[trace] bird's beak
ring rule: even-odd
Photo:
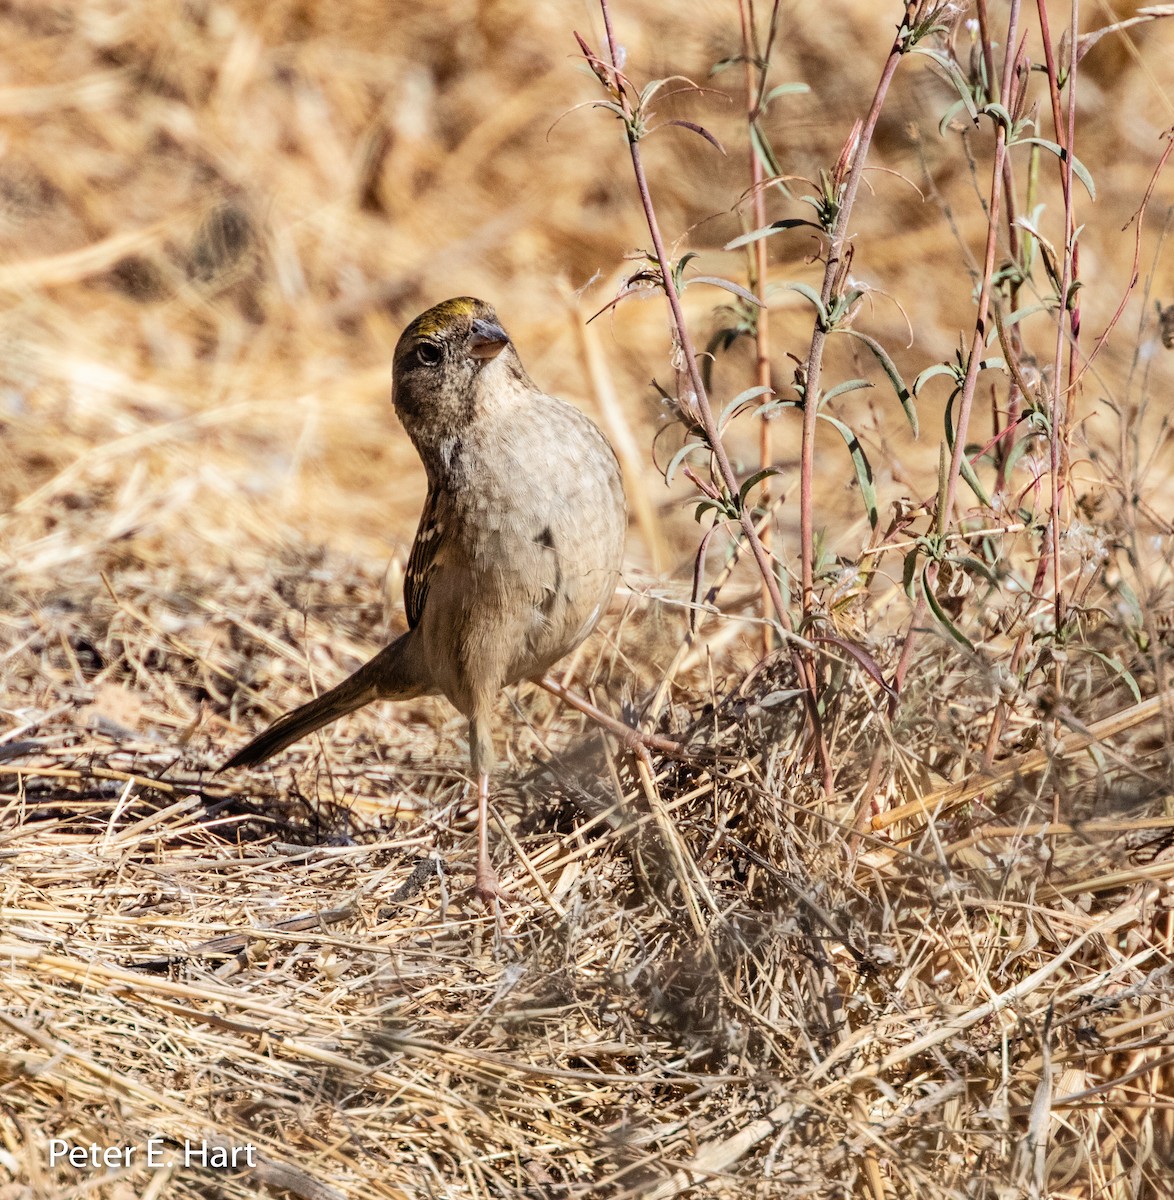
[[[501,327],[495,322],[482,319],[474,319],[468,341],[468,353],[474,358],[482,360],[490,360],[498,356],[509,342],[509,337]]]

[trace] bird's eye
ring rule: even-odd
[[[440,364],[442,353],[440,346],[433,342],[422,342],[416,347],[415,354],[418,363],[424,366],[431,367]]]

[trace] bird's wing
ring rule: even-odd
[[[404,595],[407,618],[410,628],[414,628],[421,618],[427,598],[430,579],[437,560],[437,552],[442,543],[443,527],[434,491],[430,488],[427,496],[406,568],[404,583]]]

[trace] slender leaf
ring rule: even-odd
[[[727,515],[725,506],[720,502],[715,500],[707,499],[700,502],[695,508],[694,517],[695,521],[700,522],[701,518],[707,511],[712,510],[723,515]]]
[[[760,126],[758,120],[751,123],[749,132],[752,146],[766,173],[771,176],[781,176],[783,172],[765,135]]]
[[[1071,160],[1072,171],[1082,183],[1092,200],[1096,200],[1095,184],[1091,175],[1085,166],[1073,155]],[[1023,137],[1016,139],[1015,144],[1026,143],[1036,145],[1053,153],[1063,162],[1068,155],[1064,148],[1052,141],[1037,137]]]
[[[1115,659],[1100,652],[1083,647],[1082,649],[1091,654],[1118,675],[1130,690],[1136,703],[1140,703],[1142,698],[1138,684],[1131,672]]]
[[[771,393],[772,389],[764,384],[746,389],[733,398],[723,409],[718,419],[717,424],[719,431],[724,428],[725,424],[736,412],[739,408],[761,395]]]
[[[674,119],[664,122],[664,125],[681,127],[696,133],[702,137],[717,149],[725,157],[726,151],[717,138],[702,126],[693,122],[681,119]]]
[[[942,70],[959,96],[959,101],[967,110],[972,120],[978,120],[978,110],[971,94],[970,88],[957,63],[943,52],[930,47],[918,46],[912,52],[926,56]]]
[[[948,107],[939,121],[938,130],[939,136],[945,137],[954,118],[963,111],[967,111],[973,108],[973,104],[959,99]]]
[[[983,106],[981,110],[982,115],[990,116],[996,123],[1004,127],[1010,139],[1014,132],[1014,123],[1010,113],[1004,106],[996,102],[992,102]]]
[[[679,449],[670,461],[665,472],[666,484],[671,484],[673,477],[680,466],[691,453],[700,450],[708,450],[702,442],[688,442]]]
[[[851,379],[833,387],[823,395],[823,401],[827,402],[843,394],[856,390],[873,388],[875,385],[863,379]]]
[[[768,225],[739,236],[726,244],[723,249],[728,251],[733,250],[783,231],[804,226],[814,229],[821,234],[825,232],[821,226],[814,222],[804,219],[794,218],[776,221]]]
[[[784,289],[796,291],[810,301],[816,309],[822,327],[826,328],[828,323],[828,313],[818,293],[806,283],[791,282],[783,285]]]
[[[948,633],[962,646],[973,652],[975,648],[972,644],[950,619],[942,607],[929,584],[928,578],[929,564],[927,563],[921,572],[921,587],[928,604],[935,617]]]
[[[919,425],[913,398],[898,369],[880,343],[868,335],[848,327],[836,331],[853,336],[864,343],[873,353],[892,384],[913,431],[915,437],[919,436]]]
[[[1053,312],[1057,306],[1056,301],[1028,305],[1016,310],[1001,320],[1005,330],[1017,324],[1031,315],[1041,312]],[[998,326],[996,325],[987,336],[986,345],[990,346],[998,340],[999,336]],[[1000,360],[999,365],[1005,367],[1005,363]]]
[[[915,547],[906,554],[903,561],[902,582],[903,589],[911,602],[915,601],[915,592],[916,570],[920,551]]]
[[[798,400],[789,400],[777,399],[764,404],[756,411],[758,415],[764,417],[784,408],[802,409],[802,402]]]
[[[954,555],[946,555],[947,560],[956,564],[969,573],[978,575],[993,587],[998,588],[999,580],[989,565],[974,556]]]
[[[850,427],[843,422],[821,411],[817,417],[828,422],[839,431],[847,446],[851,455],[858,483],[871,526],[875,528],[878,522],[878,510],[872,471],[870,464],[859,440]]]
[[[779,473],[778,468],[768,467],[754,473],[744,481],[739,490],[738,499],[740,509],[744,507],[747,495],[751,490],[765,479]]]
[[[958,371],[954,365],[949,363],[936,363],[919,373],[912,386],[913,395],[919,395],[924,386],[933,378],[940,375],[948,375],[954,378],[956,385],[958,380]]]
[[[799,82],[791,82],[778,85],[769,90],[763,99],[762,104],[763,109],[776,99],[786,95],[808,94],[811,90],[807,84]]]
[[[988,508],[992,506],[992,502],[974,471],[967,456],[963,453],[960,463],[960,474],[982,504]],[[955,434],[953,426],[952,413],[953,404],[959,393],[955,391],[947,402],[944,415],[946,438],[951,454],[953,452],[955,440]]]
[[[723,278],[705,275],[697,275],[687,281],[689,285],[703,283],[722,288],[757,307],[763,308],[767,307],[755,295],[742,286]]]
[[[889,702],[890,710],[894,707],[898,699],[898,692],[885,678],[882,669],[870,653],[859,644],[835,635],[818,635],[812,637],[811,641],[835,645],[854,659],[885,694]]]
[[[702,590],[704,582],[705,559],[711,537],[718,527],[715,523],[704,534],[701,538],[695,560],[692,602],[689,613],[689,627],[691,634],[696,632],[700,614],[700,607],[702,603]]]

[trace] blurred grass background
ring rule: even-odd
[[[47,4],[15,0],[0,11],[6,50],[0,94],[0,428],[0,552],[7,579],[59,581],[110,550],[185,564],[258,570],[273,552],[327,546],[340,556],[382,561],[407,549],[423,494],[423,474],[389,407],[389,354],[401,326],[422,308],[451,294],[479,294],[496,305],[539,384],[599,414],[574,327],[612,298],[646,240],[620,128],[608,113],[574,107],[596,98],[595,83],[576,54],[572,27],[599,43],[599,17],[592,5],[174,2]],[[936,127],[948,94],[924,61],[909,62],[881,124],[857,224],[854,275],[878,292],[862,322],[910,372],[951,355],[971,318],[972,265],[986,228],[974,178]],[[668,128],[645,143],[656,200],[677,250],[701,250],[704,270],[742,279],[743,258],[719,248],[742,229],[735,209],[746,180],[741,71],[708,72],[739,49],[733,4],[641,1],[617,9],[620,35],[637,78],[682,72],[715,91],[669,101],[667,114],[703,122],[727,147],[726,159],[689,131]],[[1098,43],[1082,64],[1078,150],[1100,188],[1095,208],[1082,197],[1085,331],[1098,333],[1128,281],[1134,231],[1123,228],[1145,188],[1171,108],[1172,27],[1159,21]],[[775,77],[809,83],[811,92],[774,104],[769,127],[784,171],[807,179],[834,162],[854,118],[864,110],[898,11],[895,5],[787,2]],[[650,378],[670,386],[666,313],[654,298],[627,302],[591,326],[641,447],[665,418]],[[887,396],[850,397],[853,424],[873,449],[882,500],[932,491],[939,418],[929,402],[924,453],[907,439]],[[810,310],[793,291],[774,293],[778,385],[784,389],[810,329]],[[817,526],[858,520],[846,457],[830,434]],[[1119,400],[1131,355],[1157,347],[1153,329],[1136,342],[1140,297],[1090,387]],[[672,567],[687,561],[696,533],[678,499],[662,488],[649,457],[644,487],[666,521]],[[802,232],[770,239],[772,281],[814,278]],[[718,398],[750,385],[749,355],[736,352],[718,366]],[[686,295],[700,335],[708,336],[724,293],[696,287]],[[1141,270],[1151,271],[1166,185],[1159,185]],[[779,460],[787,466],[799,422],[793,414],[778,422]],[[1086,6],[1090,25],[1130,14],[1131,4]],[[1171,369],[1161,354],[1148,366],[1157,392],[1169,391]],[[1174,294],[1168,264],[1156,264],[1154,295]],[[796,206],[770,194],[768,216],[796,215]],[[875,375],[875,364],[841,361],[842,373]],[[648,562],[637,539],[631,561]]]
[[[432,851],[461,873],[462,725],[433,707],[368,712],[259,777],[209,785],[206,771],[256,715],[355,665],[399,618],[399,575],[424,497],[424,474],[390,407],[390,352],[404,323],[440,298],[470,292],[494,303],[537,383],[580,404],[639,448],[628,486],[656,511],[662,555],[634,528],[627,577],[636,590],[685,596],[698,535],[683,482],[666,491],[649,448],[668,415],[650,379],[673,391],[667,314],[655,294],[582,324],[615,297],[647,240],[620,125],[602,110],[571,33],[603,41],[592,4],[0,0],[0,764],[5,777],[3,953],[10,1036],[0,1078],[0,1131],[12,1195],[58,1196],[39,1151],[46,1133],[107,1140],[228,1133],[306,1170],[265,1179],[303,1196],[510,1195],[644,1194],[677,1195],[703,1177],[716,1195],[996,1196],[1042,1120],[1065,1195],[1162,1198],[1170,1174],[1168,912],[1146,888],[1164,887],[1168,733],[1157,700],[1132,711],[1145,735],[1093,765],[1058,752],[1054,787],[1070,787],[1072,826],[1044,847],[1054,796],[1017,768],[1034,755],[1051,710],[1022,695],[997,749],[1010,760],[972,829],[970,806],[889,840],[864,836],[874,810],[972,780],[999,681],[935,642],[894,733],[868,684],[844,687],[835,718],[841,790],[823,805],[801,769],[803,733],[778,701],[790,683],[765,669],[748,689],[723,689],[703,658],[681,721],[705,713],[735,767],[658,766],[658,832],[681,840],[709,925],[692,928],[626,762],[581,734],[564,760],[546,753],[573,722],[524,694],[506,746],[513,768],[539,754],[550,774],[509,775],[495,801],[530,858],[517,875],[542,901],[511,910],[509,939],[491,946],[492,917],[449,908],[449,884],[417,871]],[[853,275],[874,292],[855,323],[886,345],[907,377],[952,354],[971,325],[991,133],[937,132],[951,95],[925,61],[902,62],[856,210]],[[655,199],[676,255],[696,249],[699,270],[744,281],[744,259],[720,248],[741,232],[746,153],[741,71],[708,72],[740,49],[736,3],[621,0],[615,18],[636,81],[680,72],[714,90],[667,101],[662,115],[702,122],[728,150],[674,127],[644,142]],[[1095,205],[1078,192],[1085,348],[1106,324],[1131,280],[1135,213],[1174,117],[1174,25],[1156,21],[1101,40],[1081,63],[1077,148],[1099,189]],[[1136,547],[1169,573],[1171,363],[1153,309],[1174,299],[1167,242],[1172,184],[1160,179],[1140,247],[1141,281],[1082,395],[1073,477],[1081,517],[1136,503],[1112,478],[1122,438],[1135,435],[1147,460]],[[865,0],[786,0],[773,77],[810,85],[772,107],[768,129],[796,192],[831,166],[869,100],[902,6]],[[834,402],[869,448],[882,507],[935,492],[943,392],[927,390],[916,443],[875,365],[838,339],[824,385],[862,374],[879,385]],[[834,434],[822,442],[815,523],[856,560],[868,532],[846,453]],[[812,332],[807,301],[781,288],[771,295],[776,384],[784,396]],[[1136,624],[1124,619],[1105,645],[1157,694],[1167,650],[1132,644]],[[770,239],[771,283],[819,280],[802,231]],[[1110,657],[1077,719],[1115,717],[1134,702]],[[604,631],[623,687],[671,651]],[[741,344],[715,365],[715,405],[753,383],[750,350]],[[696,286],[684,298],[701,343],[721,324],[725,293]],[[794,491],[798,416],[775,422],[782,490]],[[910,609],[896,582],[861,620],[902,628]],[[1054,328],[1046,316],[1022,326],[1029,351],[1050,362]],[[586,356],[612,375],[622,417],[606,417]],[[1059,227],[1054,162],[1040,164],[1045,230]],[[1082,5],[1089,29],[1134,15],[1136,4]],[[709,633],[758,655],[748,626],[713,621]],[[783,505],[777,548],[794,563],[795,505]],[[750,422],[730,438],[743,469],[754,469]],[[206,1196],[206,1177],[179,1177],[175,1195]],[[76,1194],[132,1195],[70,1175]],[[772,190],[768,217],[807,215]],[[255,1195],[252,1178],[216,1182],[226,1196]],[[1057,32],[1069,6],[1048,4]]]

